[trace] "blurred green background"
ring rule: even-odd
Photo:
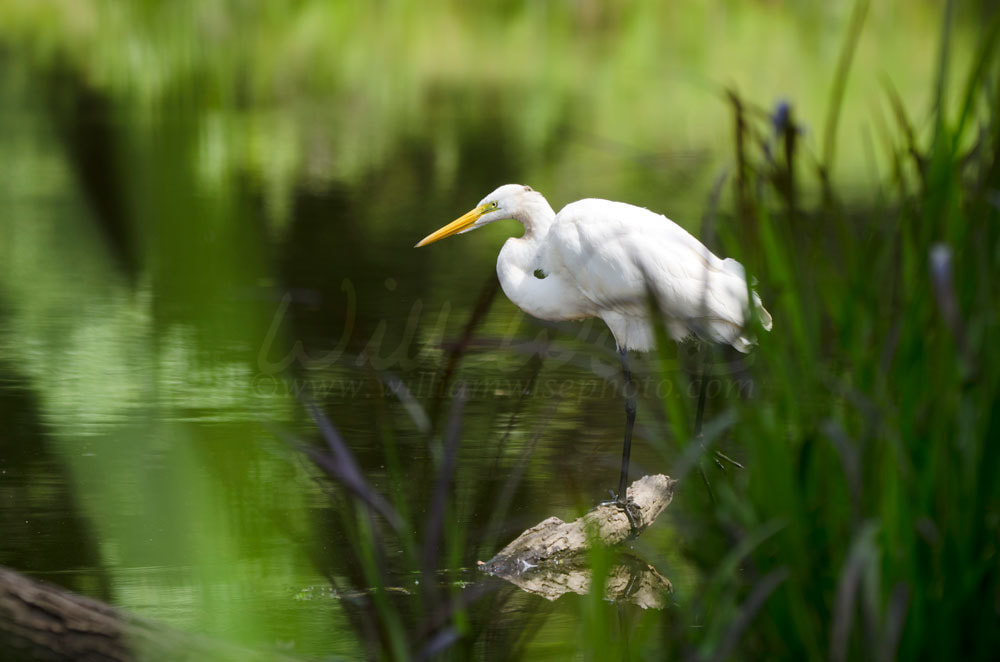
[[[0,454],[0,563],[186,630],[303,656],[399,656],[424,650],[437,630],[455,635],[444,656],[545,657],[874,657],[987,654],[997,637],[998,501],[994,486],[998,362],[987,349],[998,320],[996,11],[990,2],[646,2],[548,1],[426,2],[0,0]],[[726,396],[710,404],[710,437],[747,468],[722,470],[686,442],[692,399],[676,348],[637,361],[637,372],[655,385],[642,391],[634,474],[693,471],[669,511],[635,546],[675,587],[670,607],[650,613],[575,595],[552,603],[505,588],[431,628],[421,620],[420,573],[412,561],[442,460],[443,371],[477,304],[489,298],[498,248],[516,229],[505,223],[416,252],[411,245],[507,181],[531,184],[557,208],[583,196],[626,200],[664,213],[755,273],[776,325],[747,366],[718,368]],[[473,567],[513,534],[549,515],[576,516],[613,488],[622,421],[612,340],[598,322],[552,328],[527,318],[500,294],[476,325],[451,383],[468,386],[439,580],[454,595],[480,579]],[[369,478],[405,515],[407,535],[366,537],[366,517],[285,438],[318,439],[303,399],[316,401],[336,425]],[[377,582],[366,565],[377,548],[385,566]],[[944,247],[938,271],[928,259],[932,246]]]

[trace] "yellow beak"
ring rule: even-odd
[[[435,242],[458,233],[472,226],[485,212],[484,207],[477,207],[454,221],[432,233],[416,244],[415,247],[421,247]]]

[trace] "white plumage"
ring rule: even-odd
[[[626,425],[618,490],[614,502],[624,510],[633,529],[637,528],[634,505],[626,495],[632,433],[636,414],[636,397],[626,350],[649,350],[655,342],[649,298],[652,293],[670,335],[678,341],[693,335],[708,341],[727,344],[747,353],[756,342],[749,327],[752,313],[768,331],[773,322],[756,292],[750,292],[743,266],[735,260],[718,258],[690,233],[662,215],[625,203],[589,198],[569,204],[556,214],[543,196],[527,186],[512,184],[499,187],[480,202],[476,208],[418,242],[417,247],[503,219],[517,219],[525,227],[524,235],[506,240],[497,260],[497,275],[507,297],[520,308],[535,317],[555,321],[599,317],[610,327],[618,346],[626,389]],[[702,374],[694,434],[700,436],[705,380]]]
[[[708,341],[728,344],[745,353],[755,343],[749,327],[749,290],[741,263],[715,256],[698,239],[664,216],[630,204],[598,199],[584,199],[567,205],[556,215],[543,196],[529,187],[513,184],[502,186],[484,198],[474,210],[420,242],[419,246],[502,219],[516,219],[525,226],[524,236],[507,239],[497,259],[497,274],[506,296],[525,312],[542,319],[555,321],[599,317],[609,326],[620,349],[651,350],[655,340],[650,316],[649,293],[654,294],[670,335],[677,341],[693,335]],[[751,301],[764,329],[770,330],[773,321],[754,291]]]

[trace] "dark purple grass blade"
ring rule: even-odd
[[[455,469],[459,439],[461,434],[461,417],[466,398],[465,386],[460,386],[453,402],[443,441],[443,455],[441,467],[437,478],[429,509],[425,533],[423,550],[424,554],[423,565],[425,584],[429,590],[433,584],[432,579],[437,560],[442,537],[447,498]]]
[[[461,635],[456,628],[450,626],[440,630],[434,634],[420,652],[413,658],[418,661],[431,659],[441,654],[453,645],[459,640]]]
[[[858,591],[866,565],[874,562],[875,552],[873,548],[873,540],[877,530],[876,525],[870,522],[858,530],[854,537],[847,559],[841,572],[835,603],[830,639],[830,661],[846,660]]]
[[[909,587],[902,583],[897,583],[894,588],[890,597],[884,626],[883,653],[882,660],[896,660],[896,655],[906,616],[910,593]]]
[[[788,569],[783,567],[775,570],[764,577],[757,583],[749,596],[744,603],[739,615],[732,621],[723,641],[713,658],[717,660],[723,660],[730,657],[743,633],[771,594],[789,575]]]
[[[314,403],[307,401],[305,405],[324,438],[330,451],[329,455],[312,446],[300,445],[301,450],[318,466],[332,478],[342,484],[365,504],[378,513],[397,531],[402,530],[402,519],[385,497],[371,486],[365,478],[356,461],[334,425]]]
[[[964,323],[960,310],[953,277],[953,257],[951,248],[947,244],[937,243],[931,249],[929,255],[929,268],[936,301],[942,316],[950,331],[961,354],[974,374],[977,369],[977,364],[970,350]]]

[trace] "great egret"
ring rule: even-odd
[[[756,315],[764,329],[771,330],[772,320],[756,292],[752,292],[752,312],[744,268],[732,258],[720,259],[691,234],[662,215],[625,203],[589,198],[566,205],[557,215],[544,197],[529,186],[510,184],[498,187],[469,212],[419,241],[417,248],[453,235],[471,231],[500,220],[515,219],[524,226],[524,236],[508,238],[497,259],[497,276],[507,297],[524,312],[544,320],[557,321],[599,317],[609,326],[618,347],[626,390],[626,423],[620,479],[614,502],[626,512],[634,529],[635,525],[626,494],[631,438],[637,409],[627,351],[653,348],[654,335],[649,298],[652,294],[669,333],[677,341],[693,336],[711,342],[729,344],[741,352],[749,352],[755,341],[747,327],[751,314]]]

